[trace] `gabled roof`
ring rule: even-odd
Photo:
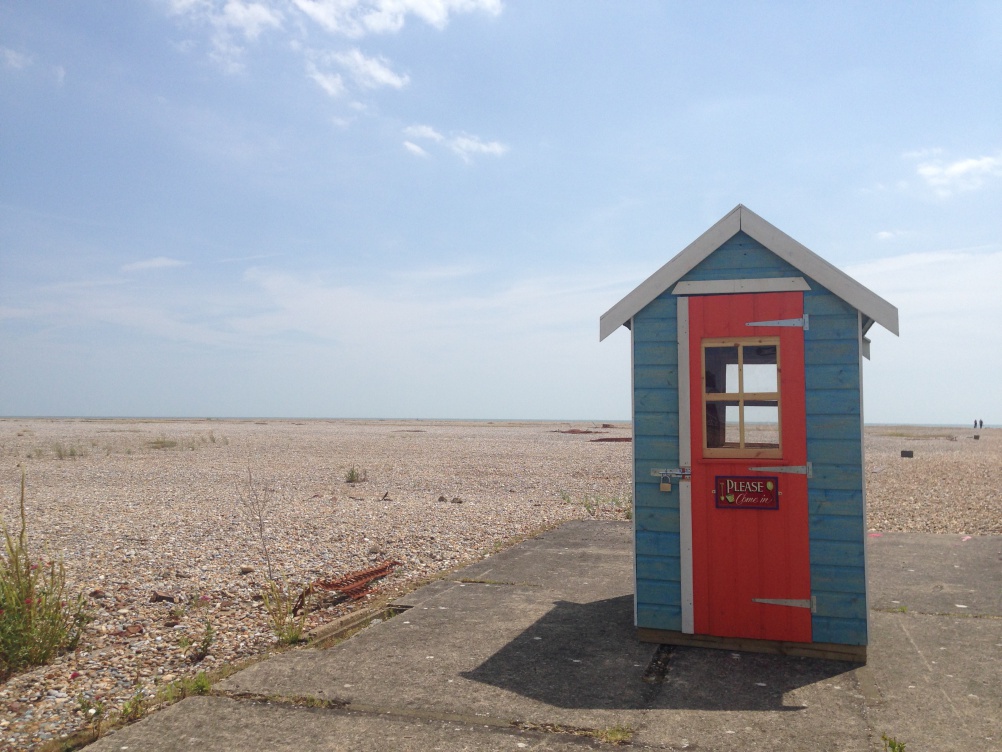
[[[868,321],[863,323],[865,329],[873,322],[877,322],[894,334],[898,335],[898,313],[895,307],[795,240],[740,204],[606,312],[600,319],[600,341],[624,324],[628,324],[632,317],[678,281],[739,231],[743,231],[778,256],[823,286],[861,312]]]

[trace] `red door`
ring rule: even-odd
[[[689,394],[690,400],[692,593],[693,631],[697,634],[788,641],[811,642],[811,610],[808,525],[803,317],[803,297],[801,291],[689,297]]]

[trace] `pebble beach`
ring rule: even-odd
[[[83,593],[91,619],[76,650],[0,683],[0,750],[56,749],[60,740],[93,724],[86,710],[99,704],[109,719],[138,696],[152,706],[159,689],[177,680],[263,656],[278,646],[260,597],[269,573],[295,588],[393,560],[400,563],[372,595],[355,602],[322,597],[307,618],[306,629],[315,629],[573,518],[631,519],[631,451],[629,422],[595,423],[453,421],[36,419],[0,418],[0,511],[8,530],[18,533],[21,469],[27,470],[25,505],[29,546],[36,555],[62,560],[70,592]],[[930,532],[965,536],[1002,535],[1002,429],[872,426],[866,428],[867,527],[872,531]],[[193,661],[192,646],[206,640],[206,625],[211,625],[211,640],[201,660]]]

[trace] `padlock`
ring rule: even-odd
[[[663,475],[660,481],[660,491],[665,492],[669,492],[672,490],[671,481],[669,476]]]

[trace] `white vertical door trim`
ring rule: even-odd
[[[681,468],[691,468],[690,387],[689,306],[687,297],[679,297],[677,303],[678,361],[679,437],[679,462]],[[688,634],[694,634],[693,579],[692,532],[692,504],[691,479],[682,479],[679,483],[681,610],[681,632]]]

